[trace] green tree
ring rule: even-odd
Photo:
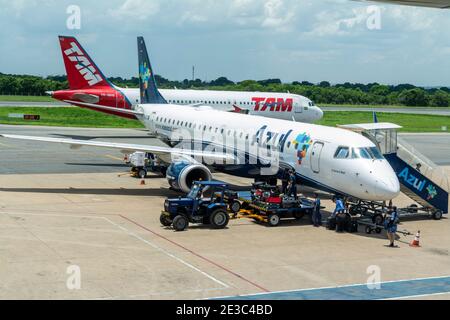
[[[432,96],[430,100],[430,104],[431,106],[440,107],[448,107],[449,105],[450,95],[446,93],[446,92],[442,90],[437,90]]]
[[[407,106],[427,106],[428,104],[428,98],[426,93],[423,89],[417,88],[413,88],[415,89],[406,90],[402,91],[399,96],[399,102]]]

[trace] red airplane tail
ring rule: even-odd
[[[75,37],[59,36],[59,39],[61,48],[70,89],[74,90],[92,88],[102,86],[110,86],[110,84],[97,66],[80,44]]]

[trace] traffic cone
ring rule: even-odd
[[[142,179],[140,185],[145,185],[146,184],[144,179]]]
[[[420,247],[420,230],[419,230],[416,235],[414,239],[410,244],[411,247]]]

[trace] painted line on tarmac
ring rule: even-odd
[[[270,292],[269,290],[261,286],[239,274],[213,261],[205,257],[186,247],[156,232],[151,230],[140,224],[122,215],[119,215],[124,219],[155,235],[156,236],[184,250],[205,261],[219,268],[248,283],[266,293]]]
[[[8,148],[15,148],[13,146],[0,142],[0,145]]]
[[[105,217],[101,217],[111,223],[113,225],[119,228],[127,233],[132,236],[153,247],[153,248],[157,250],[178,261],[188,267],[200,273],[204,276],[215,282],[225,288],[229,288],[229,285],[228,285],[214,277],[196,267],[180,258],[149,241],[132,232],[126,228],[115,223],[109,219]],[[126,219],[134,224],[137,224],[130,220]],[[124,216],[120,215],[119,216],[123,218],[123,217]]]
[[[113,160],[121,161],[121,162],[124,160],[118,157],[107,154],[108,155],[104,155],[104,156]]]
[[[450,276],[419,278],[406,280],[390,281],[378,283],[381,289],[369,289],[368,284],[358,284],[330,287],[316,288],[253,294],[249,295],[233,296],[215,298],[213,299],[236,300],[376,300],[403,299],[446,294],[450,292]],[[374,287],[377,283],[370,283]]]
[[[124,227],[120,225],[105,217],[99,216],[92,216],[72,215],[44,214],[22,213],[5,213],[8,215],[14,215],[43,216],[62,217],[83,218],[98,219],[106,221],[110,224],[119,229],[150,246],[164,254],[172,258],[191,269],[198,272],[209,279],[220,285],[227,290],[230,286],[196,267],[153,243],[143,238]],[[121,215],[115,215],[122,217]],[[215,288],[212,289],[216,290]]]

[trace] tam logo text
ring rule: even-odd
[[[284,99],[282,98],[269,98],[256,97],[252,98],[252,100],[255,104],[254,111],[259,111],[264,112],[262,111],[283,112],[291,112],[293,107],[293,99],[291,98]]]
[[[75,66],[76,68],[88,83],[90,87],[102,81],[102,77],[97,71],[91,64],[89,60],[83,53],[77,45],[76,43],[72,42],[71,44],[71,48],[64,51],[64,54],[68,57],[71,62],[76,62]]]

